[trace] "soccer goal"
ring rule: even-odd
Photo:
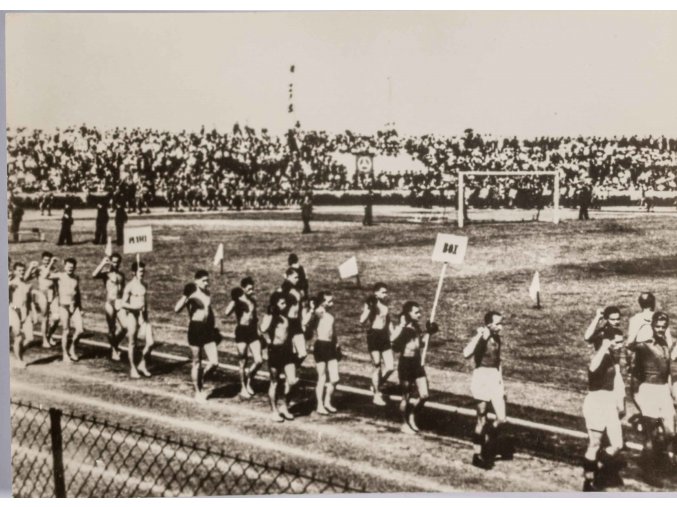
[[[558,171],[458,171],[457,214],[457,221],[460,228],[464,227],[465,216],[467,211],[465,202],[466,192],[465,177],[470,176],[495,176],[500,177],[523,176],[552,176],[554,180],[552,192],[553,198],[553,216],[552,220],[554,224],[558,224],[560,220],[559,197],[560,199],[560,179]]]

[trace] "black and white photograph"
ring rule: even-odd
[[[676,494],[677,477],[677,11],[287,11],[213,12],[4,12],[8,273],[7,350],[9,354],[12,496],[109,498],[301,495],[355,497],[376,494],[553,494],[587,498],[615,494]]]

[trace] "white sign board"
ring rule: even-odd
[[[152,226],[142,226],[144,227],[124,228],[124,237],[123,250],[124,254],[129,254],[151,252],[153,244],[152,239]]]
[[[468,239],[466,236],[460,236],[440,233],[437,236],[432,256],[432,260],[438,262],[442,262],[459,265],[463,263],[467,247]]]

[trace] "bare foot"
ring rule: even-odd
[[[120,350],[116,348],[112,348],[111,351],[111,360],[114,362],[119,362],[121,359],[121,354]]]
[[[140,377],[140,376],[139,372],[135,369],[131,370],[130,371],[130,377],[133,379],[139,379]]]

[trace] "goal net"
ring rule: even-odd
[[[458,225],[461,229],[469,219],[486,221],[499,220],[517,221],[534,220],[548,220],[558,225],[560,218],[560,184],[558,171],[458,171],[457,218]]]

